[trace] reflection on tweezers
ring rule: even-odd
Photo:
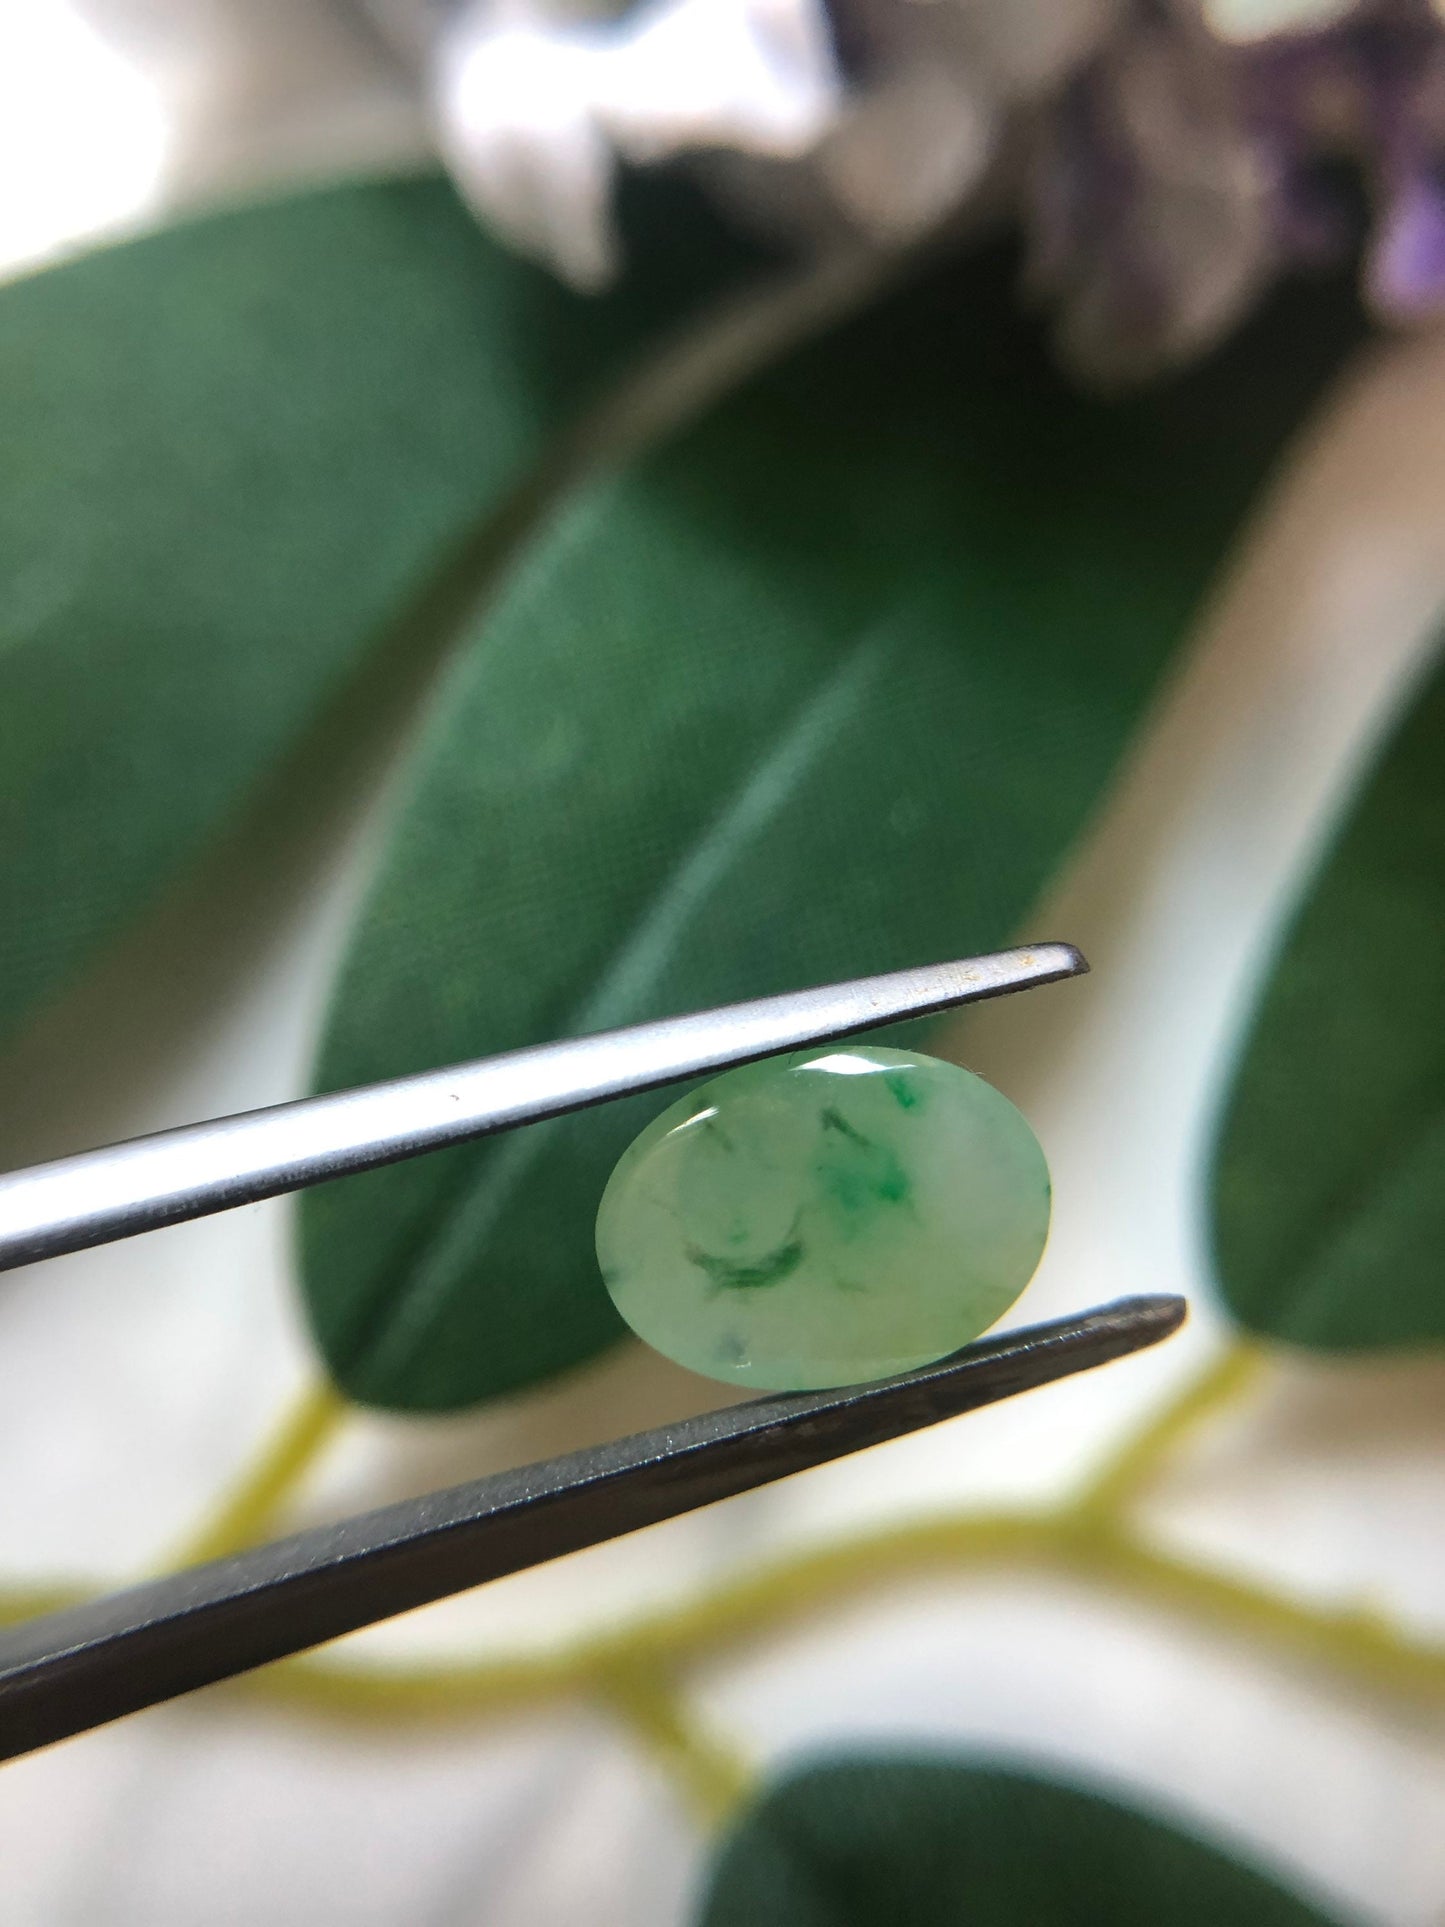
[[[772,1396],[355,1517],[38,1619],[0,1635],[0,1758],[12,1757],[457,1592],[606,1540],[1150,1346],[1176,1330],[1185,1315],[1181,1298],[1131,1298],[1077,1317],[985,1340],[929,1367],[861,1388]]]
[[[241,1205],[735,1064],[1081,974],[1089,967],[1072,945],[1048,943],[811,989],[528,1048],[484,1060],[188,1126],[0,1176],[0,1271]]]

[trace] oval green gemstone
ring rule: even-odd
[[[954,1065],[899,1050],[870,1048],[795,1053],[724,1073],[663,1112],[629,1147],[612,1174],[598,1210],[597,1251],[607,1289],[623,1318],[648,1344],[696,1372],[757,1388],[802,1390],[863,1382],[918,1367],[948,1354],[983,1333],[1017,1299],[1037,1267],[1049,1231],[1050,1181],[1042,1149],[1019,1110],[980,1078]]]

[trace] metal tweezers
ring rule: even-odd
[[[1181,1298],[1140,1297],[973,1345],[938,1363],[873,1385],[765,1398],[370,1512],[35,1619],[0,1635],[0,1759],[10,1758],[509,1573],[519,1571],[1157,1343],[1183,1322]],[[828,986],[509,1053],[479,1062],[177,1129],[0,1176],[0,1271],[143,1232],[725,1067],[1080,974],[1088,965],[1071,945],[1047,944]]]

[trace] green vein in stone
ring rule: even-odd
[[[899,1204],[908,1198],[911,1187],[906,1171],[892,1151],[855,1129],[836,1107],[830,1106],[821,1111],[820,1121],[824,1134],[824,1149],[815,1166],[818,1180],[827,1196],[849,1214],[867,1212],[879,1204]],[[845,1140],[842,1145],[829,1141],[829,1136]]]
[[[795,1238],[753,1263],[740,1263],[712,1255],[691,1244],[686,1248],[689,1261],[707,1275],[713,1286],[719,1289],[746,1290],[775,1285],[797,1269],[804,1255],[804,1244]]]
[[[883,1083],[900,1107],[908,1111],[916,1107],[923,1101],[923,1092],[916,1083],[900,1072],[885,1072],[882,1078]]]

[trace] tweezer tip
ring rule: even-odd
[[[1064,977],[1090,974],[1090,965],[1081,951],[1072,943],[1052,941],[1030,947],[1035,954],[1048,957],[1051,968]]]
[[[1185,1324],[1188,1313],[1187,1301],[1180,1295],[1160,1293],[1131,1296],[1104,1307],[1095,1315],[1101,1323],[1106,1321],[1141,1335],[1148,1334],[1151,1339],[1165,1337]]]

